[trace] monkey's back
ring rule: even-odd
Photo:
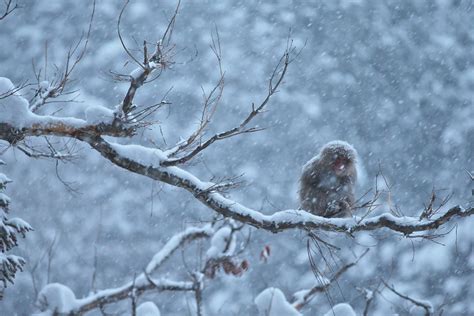
[[[348,176],[340,177],[336,177],[334,173],[329,170],[318,155],[310,160],[304,165],[300,181],[299,198],[301,205],[301,209],[308,211],[315,215],[327,217],[346,217],[351,216],[351,209],[354,203],[354,198],[353,185],[355,181],[355,173],[352,178]]]

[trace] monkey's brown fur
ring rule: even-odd
[[[354,148],[346,142],[340,141],[333,141],[324,145],[319,154],[305,164],[300,180],[299,200],[301,204],[301,208],[316,215],[327,217],[350,217],[353,206],[355,201],[354,196],[354,186],[357,180],[356,163],[356,158],[357,154]]]

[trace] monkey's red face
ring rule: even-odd
[[[334,162],[333,167],[333,169],[337,176],[342,176],[348,174],[350,171],[350,162],[351,161],[346,158],[342,157],[337,157]]]

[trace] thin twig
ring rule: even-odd
[[[0,15],[0,21],[2,20],[10,14],[15,10],[19,8],[19,7],[18,3],[14,3],[16,4],[12,6],[13,2],[13,0],[5,0],[5,8],[2,15]]]
[[[394,287],[387,284],[387,282],[382,279],[381,282],[391,291],[398,296],[404,299],[409,301],[415,305],[421,307],[425,310],[425,316],[429,316],[433,315],[434,311],[433,310],[433,306],[429,302],[416,299],[412,298],[397,291]]]

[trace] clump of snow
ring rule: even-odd
[[[0,185],[3,186],[8,183],[12,182],[12,180],[7,177],[7,176],[2,173],[0,173]]]
[[[24,98],[17,92],[12,93],[16,87],[13,84],[8,78],[0,77],[0,96],[3,95],[7,97],[0,99],[0,121],[11,125],[17,129],[34,126],[37,128],[52,126],[57,124],[60,125],[65,125],[72,128],[79,128],[89,125],[86,121],[72,117],[57,117],[45,115],[37,115],[30,110],[30,106],[27,100]]]
[[[9,205],[11,201],[9,197],[5,194],[4,193],[0,193],[0,206],[5,206]]]
[[[273,316],[299,316],[301,315],[292,304],[287,301],[284,295],[280,289],[271,287],[264,290],[255,298],[254,302],[257,306],[260,315]]]
[[[157,167],[160,165],[161,161],[166,160],[166,156],[161,150],[153,148],[149,148],[139,145],[132,144],[128,145],[124,145],[116,143],[110,143],[111,147],[113,147],[119,155],[147,166]]]
[[[20,231],[25,232],[33,230],[33,229],[29,223],[20,218],[12,218],[5,221],[8,225],[15,227],[17,231]]]
[[[5,94],[13,90],[15,87],[11,81],[7,78],[3,77],[0,77],[0,95]]]
[[[71,289],[64,285],[57,283],[52,283],[47,285],[42,289],[38,295],[37,304],[41,311],[53,311],[57,313],[68,313],[74,309],[76,305],[76,300],[75,295]]]
[[[133,78],[135,80],[139,78],[139,77],[143,75],[144,71],[142,67],[138,67],[136,68],[129,74],[131,78]]]
[[[336,305],[325,314],[323,315],[326,316],[357,316],[351,305],[350,305],[346,303],[341,303]]]
[[[161,316],[159,308],[152,302],[148,302],[150,301],[140,304],[136,310],[136,315],[139,316]]]
[[[189,227],[184,231],[180,233],[175,235],[162,247],[160,251],[155,254],[152,259],[147,266],[145,270],[147,274],[150,274],[168,258],[180,245],[185,239],[191,235],[198,233],[205,233],[210,235],[212,233],[212,229],[210,225],[207,225],[201,228],[197,227]]]
[[[423,307],[415,305],[414,305],[410,308],[409,313],[409,315],[412,316],[422,316],[426,315],[426,311]]]
[[[25,126],[34,115],[32,113],[29,109],[29,105],[28,101],[17,93],[14,93],[9,96],[1,100],[0,101],[0,112],[2,113],[1,118],[2,122],[11,124],[17,127],[21,127]],[[0,95],[4,94],[8,94],[12,92],[15,88],[13,84],[9,79],[4,77],[0,77]]]
[[[115,116],[114,111],[105,107],[101,106],[91,106],[87,108],[85,112],[86,120],[89,124],[110,123],[114,120]]]
[[[41,81],[39,85],[41,90],[43,90],[43,91],[48,89],[50,88],[50,84],[49,81],[45,80],[43,81]]]
[[[235,241],[232,235],[232,229],[228,226],[224,226],[216,232],[213,236],[211,240],[211,246],[206,253],[208,258],[216,258],[221,256],[225,254],[232,254],[235,249]]]

